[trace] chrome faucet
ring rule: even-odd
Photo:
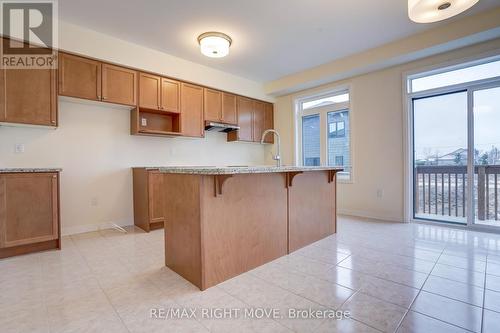
[[[264,143],[265,138],[268,133],[273,133],[276,135],[277,139],[277,150],[276,155],[273,155],[273,160],[276,160],[277,164],[277,167],[281,167],[280,145],[280,135],[276,130],[272,129],[268,129],[264,131],[261,138],[261,144],[265,144]]]

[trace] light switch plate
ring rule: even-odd
[[[15,144],[15,145],[14,149],[15,153],[24,153],[25,151],[25,145],[23,144]]]

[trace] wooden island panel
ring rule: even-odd
[[[167,266],[203,290],[285,255],[330,235],[336,232],[336,170],[317,170],[303,173],[302,169],[282,172],[261,172],[209,173],[214,171],[207,167],[207,174],[199,173],[195,170],[186,172],[165,172],[163,179],[163,198],[165,217],[165,262]]]
[[[320,172],[306,172],[295,175],[289,184],[288,192],[289,198],[289,253],[322,239],[336,232],[336,183],[335,174],[329,180],[329,171],[322,171]]]
[[[286,175],[281,173],[265,173],[261,174],[242,174],[234,175],[225,181],[222,188],[222,194],[214,196],[215,176],[203,176],[202,232],[205,251],[202,251],[204,266],[204,279],[202,283],[202,289],[208,288],[287,254],[287,200]]]

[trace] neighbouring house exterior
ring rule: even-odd
[[[327,118],[327,124],[328,138],[327,142],[328,160],[328,165],[333,166],[344,166],[348,172],[351,164],[349,150],[350,146],[349,137],[350,137],[349,110],[341,111],[329,112]],[[312,115],[303,117],[302,121],[304,165],[309,166],[313,166],[320,165],[321,148],[320,141],[320,118],[316,115]]]

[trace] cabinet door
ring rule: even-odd
[[[205,120],[220,122],[222,119],[222,92],[214,90],[205,88],[204,91],[204,110]]]
[[[265,115],[264,126],[264,130],[270,129],[274,129],[274,119],[273,104],[269,103],[265,103]],[[274,135],[268,134],[265,139],[266,144],[267,143],[274,143]]]
[[[139,73],[139,107],[147,109],[158,110],[160,109],[161,77],[144,73]]]
[[[60,53],[59,60],[59,95],[95,100],[101,100],[101,62],[85,58],[62,53]]]
[[[1,77],[0,87],[2,91],[0,95],[0,121],[16,123],[51,126],[57,126],[57,106],[56,71],[49,69],[4,69],[0,71]]]
[[[256,142],[260,142],[263,131],[264,133],[265,127],[265,118],[266,112],[265,107],[265,103],[258,101],[254,101],[254,105],[253,132],[253,140]]]
[[[204,137],[203,111],[203,89],[202,87],[185,83],[181,83],[181,121],[182,133],[184,136],[199,137]]]
[[[240,130],[237,130],[238,140],[243,141],[253,141],[253,100],[247,98],[241,97],[237,97],[237,116],[238,126],[240,126]]]
[[[58,175],[54,173],[20,173],[18,174],[8,174],[0,175],[0,248],[3,248],[57,239],[58,235]]]
[[[137,73],[136,71],[121,67],[107,64],[102,64],[102,100],[108,102],[134,106],[136,105],[137,87]]]
[[[148,172],[149,182],[149,189],[148,193],[149,197],[149,209],[150,223],[159,222],[164,221],[163,206],[163,175],[158,172]]]
[[[162,111],[175,112],[177,113],[180,112],[180,82],[164,78],[161,78],[161,103],[160,108]]]
[[[222,93],[222,121],[229,124],[237,124],[237,99],[235,95],[230,94],[226,93]]]

